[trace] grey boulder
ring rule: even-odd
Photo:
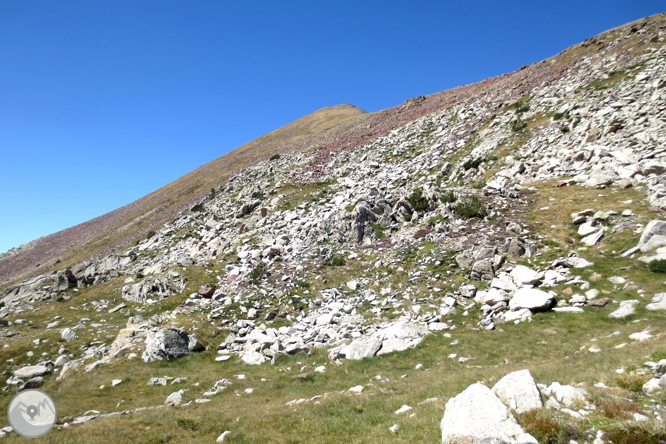
[[[167,359],[175,359],[186,355],[196,350],[192,347],[199,343],[196,340],[192,341],[190,336],[183,328],[169,327],[169,328],[146,332],[145,349],[142,355],[144,362]],[[200,346],[195,349],[200,350]]]

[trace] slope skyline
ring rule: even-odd
[[[429,94],[511,71],[546,58],[593,34],[660,11],[656,2],[634,3],[629,7],[618,2],[577,5],[577,14],[568,14],[569,5],[548,6],[549,10],[516,3],[499,7],[450,9],[433,4],[407,8],[396,3],[370,4],[361,8],[341,5],[336,9],[319,9],[302,3],[287,11],[259,3],[244,7],[207,4],[184,9],[171,2],[159,10],[150,2],[134,6],[127,4],[105,8],[70,1],[63,6],[4,4],[2,59],[8,63],[0,77],[5,101],[0,109],[0,140],[9,152],[0,186],[12,192],[3,193],[0,204],[13,212],[0,226],[0,252],[91,219],[132,202],[245,143],[318,109],[347,102],[371,112],[394,106],[416,95]]]

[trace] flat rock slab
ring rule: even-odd
[[[51,369],[47,366],[43,365],[32,365],[23,367],[14,371],[14,377],[22,379],[30,379],[50,373],[51,373]]]
[[[402,351],[414,347],[420,343],[428,332],[428,328],[426,324],[407,321],[396,321],[388,323],[378,330],[368,335],[356,339],[349,344],[340,348],[338,353],[349,359],[357,360],[396,351]]]
[[[609,317],[614,318],[621,319],[631,315],[635,313],[635,309],[639,302],[638,300],[626,300],[621,302],[620,303],[620,307],[616,310],[609,314]]]

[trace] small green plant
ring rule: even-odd
[[[333,259],[332,257],[331,264],[334,266],[344,266],[346,262],[344,258],[338,257],[334,257]]]
[[[440,213],[440,215],[434,216],[428,219],[427,223],[428,225],[433,227],[438,223],[442,222],[446,219]]]
[[[300,288],[307,289],[309,289],[311,284],[305,281],[299,280],[295,282],[295,285]]]
[[[257,285],[260,281],[266,277],[268,277],[269,273],[266,264],[263,262],[259,262],[251,271],[249,275],[252,284]]]
[[[146,238],[147,239],[149,239],[153,237],[154,235],[155,237],[156,232],[155,230],[151,230],[147,233]]]
[[[440,199],[443,203],[450,203],[455,202],[457,198],[456,197],[452,190],[447,190],[441,194]]]
[[[666,273],[666,259],[657,259],[650,261],[650,262],[648,266],[650,271],[657,273]]]
[[[565,115],[564,113],[555,113],[553,117],[553,119],[557,121],[557,120],[561,120]]]
[[[212,199],[215,197],[216,193],[215,188],[211,188],[209,195],[209,198]]]
[[[481,189],[486,186],[486,182],[482,180],[478,180],[480,181],[476,181],[471,184],[471,187],[475,189]]]
[[[460,217],[468,219],[473,218],[482,218],[487,215],[487,211],[483,202],[478,197],[474,196],[467,196],[462,199],[455,205],[453,209],[455,214]]]
[[[204,207],[202,203],[194,205],[191,209],[192,212],[200,212],[204,210]]]
[[[270,157],[270,161],[277,160],[280,158],[280,154],[275,154]]]
[[[417,186],[413,191],[409,198],[409,202],[415,211],[426,211],[428,208],[428,202],[427,197],[423,196],[423,192],[421,188]]]
[[[386,238],[386,235],[384,231],[384,227],[382,225],[376,224],[370,224],[370,225],[373,230],[376,239],[381,239]]]
[[[184,418],[176,418],[176,423],[181,427],[187,430],[196,431],[199,427],[199,423],[196,421],[192,419]]]
[[[474,168],[478,168],[481,163],[485,161],[485,159],[481,158],[475,158],[473,159],[469,159],[465,162],[463,164],[463,168],[464,170],[468,170]]]
[[[351,212],[355,209],[355,205],[353,204],[351,205],[349,205],[345,207],[346,211]]]
[[[527,127],[527,123],[522,120],[518,118],[511,123],[511,127],[512,131],[517,132],[519,132],[523,130]]]
[[[143,279],[145,277],[143,273],[139,271],[139,272],[136,273],[135,276],[136,279]]]
[[[560,128],[560,129],[563,134],[569,133],[570,132],[570,128],[568,126],[564,126]]]
[[[404,217],[405,221],[410,222],[412,219],[413,215],[411,214],[406,214]]]

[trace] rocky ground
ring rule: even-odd
[[[508,373],[492,387],[476,382],[445,403],[440,435],[443,442],[551,443],[559,435],[581,443],[624,442],[618,436],[666,440],[663,399],[665,359],[663,321],[666,299],[663,287],[666,252],[666,56],[664,15],[609,31],[513,75],[511,88],[506,88],[507,75],[430,97],[415,98],[384,113],[362,133],[351,127],[335,142],[311,151],[284,152],[239,172],[193,205],[124,250],[10,285],[0,301],[0,329],[6,378],[2,401],[8,403],[12,392],[27,388],[74,390],[68,381],[127,365],[146,366],[186,359],[208,359],[219,365],[279,367],[282,360],[324,354],[328,360],[293,376],[305,380],[348,361],[385,359],[442,341],[455,348],[457,332],[504,334],[508,326],[526,331],[548,321],[547,336],[578,325],[591,339],[574,353],[596,354],[608,350],[614,357],[628,349],[646,351],[653,360],[635,361],[609,372],[624,377],[622,389],[633,391],[631,400],[599,380],[589,388],[557,382],[567,374],[537,385],[528,369]],[[225,377],[211,387],[180,389],[169,394],[166,405],[201,406],[234,383]],[[72,426],[160,406],[146,404],[125,410],[71,412],[60,426],[63,434]],[[183,384],[197,375],[150,379],[148,386]],[[314,397],[283,400],[289,406],[325,402],[325,387]],[[465,366],[481,357],[450,352],[449,359]],[[416,415],[407,403],[395,412],[395,419]],[[391,426],[387,442],[401,434],[399,421]],[[345,395],[363,394],[368,385],[355,385]],[[232,431],[219,435],[218,442],[234,440]],[[121,376],[106,385],[129,384]],[[255,389],[249,386],[237,396],[251,395]]]

